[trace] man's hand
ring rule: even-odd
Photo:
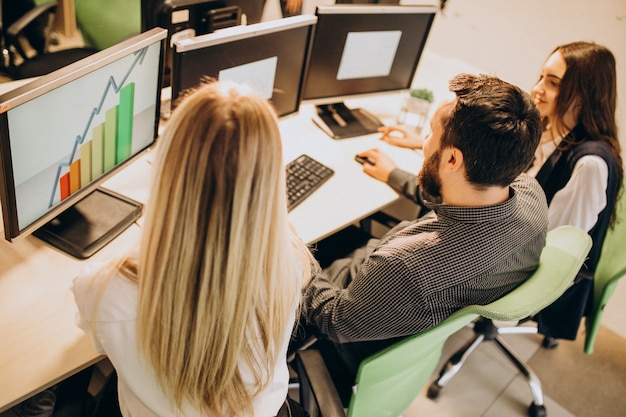
[[[302,4],[302,0],[286,0],[285,5],[285,11],[290,15],[294,15],[300,12],[300,11]]]
[[[395,146],[403,147],[413,149],[421,149],[424,141],[418,134],[411,132],[411,127],[399,126],[384,126],[377,129],[382,135],[380,139],[381,140]]]
[[[369,162],[367,161],[363,163],[363,171],[369,175],[383,182],[387,182],[390,174],[397,166],[393,160],[387,154],[376,148],[359,153],[358,156],[360,156],[369,159]]]

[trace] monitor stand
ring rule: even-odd
[[[317,126],[334,139],[342,139],[374,133],[383,125],[375,116],[363,109],[350,109],[342,102],[336,103],[316,105],[316,115],[313,120]]]
[[[97,188],[84,198],[33,233],[37,237],[57,248],[79,259],[84,259],[88,258],[120,234],[137,220],[142,214],[143,204],[103,188]]]

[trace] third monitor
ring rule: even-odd
[[[317,104],[315,121],[327,134],[337,139],[375,132],[380,123],[377,118],[362,109],[349,109],[342,100],[358,95],[397,91],[410,89],[437,10],[435,3],[415,6],[338,4],[318,7],[316,13],[318,20],[311,51],[308,72],[303,91],[303,100]]]

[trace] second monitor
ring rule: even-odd
[[[250,25],[227,28],[210,34],[182,40],[175,44],[172,74],[172,106],[183,91],[198,85],[204,77],[234,81],[251,85],[274,105],[279,116],[284,116],[298,111],[301,98],[302,83],[307,64],[309,45],[317,18],[311,15],[307,16],[303,15]]]
[[[340,101],[351,96],[410,89],[422,53],[437,10],[435,3],[417,6],[363,5],[337,5],[319,6],[316,12],[318,19],[315,36],[312,47],[308,73],[303,92],[303,100],[318,102],[316,122],[330,136],[338,139],[375,132],[381,122],[361,109],[349,109]]]

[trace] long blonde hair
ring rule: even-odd
[[[301,276],[299,264],[307,271],[308,248],[289,231],[286,202],[285,177],[279,128],[274,110],[266,100],[234,84],[208,83],[187,96],[174,112],[159,142],[160,158],[146,215],[136,274],[139,282],[138,337],[140,348],[155,371],[160,384],[179,409],[186,402],[208,416],[252,414],[252,399],[270,380],[298,296]],[[252,387],[242,381],[241,365],[253,374],[255,383]],[[132,261],[122,268],[133,275]]]

